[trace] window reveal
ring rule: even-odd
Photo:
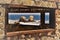
[[[6,13],[6,27],[7,27],[7,30],[9,32],[15,30],[15,28],[19,28],[19,30],[18,31],[22,31],[22,30],[36,30],[36,29],[46,29],[46,26],[47,28],[55,28],[55,16],[54,15],[56,14],[54,13],[55,11],[54,11],[55,9],[50,9],[50,8],[36,8],[36,7],[27,7],[27,8],[21,8],[19,7],[19,8],[13,8],[12,6],[11,8],[7,8],[7,13]],[[37,22],[37,24],[40,23],[40,25],[36,25],[36,23],[35,24],[33,22],[32,25],[31,24],[29,24],[29,21],[27,20],[27,21],[20,21],[20,24],[18,23],[18,25],[15,24],[17,21],[16,21],[16,18],[18,19],[18,22],[21,16],[24,16],[24,18],[29,19],[30,15],[34,16],[34,21]],[[37,21],[35,21],[36,19],[35,18],[38,18],[40,22]],[[35,16],[35,14],[38,14],[38,16]],[[11,20],[12,17],[13,21]],[[10,19],[11,21],[9,21]],[[17,9],[17,10],[14,10]],[[28,16],[29,13],[29,16]],[[22,24],[23,24],[23,27]],[[11,15],[13,15],[11,16]],[[27,17],[28,16],[28,18]],[[27,25],[25,26],[25,25]],[[9,27],[11,27],[9,28]],[[26,10],[25,10],[26,9]],[[32,14],[33,13],[33,14]],[[24,14],[24,15],[23,15]],[[54,18],[54,19],[53,18]],[[15,21],[14,20],[15,20]],[[12,22],[11,22],[12,21]],[[23,22],[23,23],[22,23]],[[28,22],[28,23],[27,22]],[[31,22],[30,22],[31,23]],[[21,24],[21,25],[20,25]],[[10,30],[9,30],[10,29]],[[8,30],[9,30],[9,31]]]

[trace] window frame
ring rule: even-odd
[[[12,25],[13,26],[13,24],[8,24],[8,14],[9,12],[13,12],[16,13],[16,12],[19,13],[20,12],[22,13],[23,12],[24,13],[25,12],[29,13],[30,12],[30,13],[32,12],[33,13],[35,12],[35,13],[41,13],[41,25],[40,26],[45,27],[43,29],[50,29],[48,27],[51,27],[51,29],[55,29],[55,9],[54,8],[36,7],[35,6],[26,6],[26,7],[12,7],[10,6],[6,8],[5,20],[7,21],[5,22],[6,27],[8,27],[8,25]],[[45,24],[45,12],[49,12],[50,13],[50,21],[49,22],[50,22],[50,24]],[[29,9],[30,11],[25,11],[23,10],[23,11],[20,11],[20,9]],[[35,9],[35,11],[33,10],[33,11],[31,11],[31,9]],[[10,10],[13,9],[12,11]],[[13,11],[14,9],[15,11]],[[14,24],[14,25],[16,25]],[[19,10],[19,11],[18,10]],[[46,28],[45,28],[46,27]]]

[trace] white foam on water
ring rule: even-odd
[[[35,22],[27,22],[23,23],[25,22],[20,22],[20,24],[25,25],[40,25],[40,20],[35,20]],[[11,24],[15,24],[13,23],[20,21],[18,20],[9,20],[8,23]]]
[[[44,24],[49,24],[49,20],[48,20],[44,22],[46,23]]]

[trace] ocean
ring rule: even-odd
[[[8,15],[8,19],[12,20],[16,20],[20,19],[21,16],[25,16],[27,20],[28,18],[29,20],[29,17],[30,15]],[[41,16],[39,15],[31,15],[33,16],[34,16],[34,20],[41,20]],[[45,21],[49,20],[49,15],[45,15]]]
[[[21,16],[25,16],[26,18],[26,20],[27,18],[28,20],[30,15],[8,15],[8,19],[12,20],[16,20],[20,19]],[[34,16],[34,20],[40,20],[41,19],[40,15],[31,15],[33,16]]]

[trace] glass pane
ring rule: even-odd
[[[47,12],[45,14],[45,24],[49,24],[49,18],[50,14],[51,13]]]
[[[8,23],[10,24],[14,24],[16,22],[20,22],[20,24],[25,25],[40,25],[40,21],[41,17],[40,18],[41,13],[8,13]]]

